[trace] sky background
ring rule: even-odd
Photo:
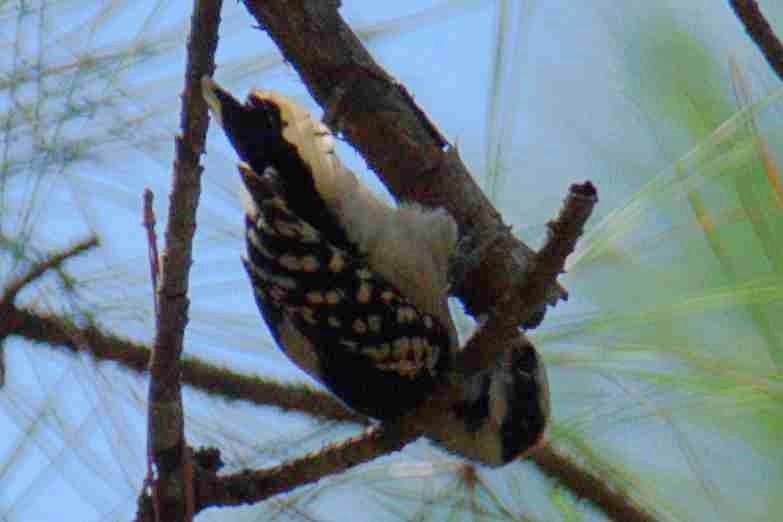
[[[722,231],[743,238],[734,197],[718,178],[725,144],[746,121],[729,120],[737,109],[730,59],[749,86],[750,99],[763,101],[751,111],[781,160],[780,88],[724,1],[684,2],[420,2],[343,2],[341,13],[365,41],[374,58],[398,79],[448,138],[519,236],[537,246],[571,182],[591,179],[601,195],[587,235],[563,279],[573,298],[554,309],[534,338],[549,362],[554,414],[553,441],[601,454],[613,467],[603,469],[672,519],[765,520],[781,481],[781,457],[766,421],[759,421],[756,395],[712,395],[699,373],[669,352],[677,345],[721,363],[715,374],[728,376],[727,361],[739,363],[743,379],[775,366],[744,311],[720,304],[715,289],[731,284],[727,299],[741,301],[740,286],[771,280],[771,303],[779,303],[779,272],[751,251],[768,245],[749,238],[742,280],[729,282],[715,275],[722,265],[694,217],[693,186],[717,209]],[[63,247],[93,231],[103,240],[100,250],[67,265],[81,285],[78,310],[89,310],[108,328],[147,343],[154,333],[145,233],[140,225],[141,191],[152,188],[162,237],[179,114],[189,5],[173,2],[0,2],[0,98],[4,113],[2,211],[2,237],[23,237],[34,253]],[[0,520],[130,520],[144,472],[146,383],[110,364],[65,355],[13,338],[5,340],[6,376],[0,407]],[[186,353],[253,373],[304,382],[308,378],[284,358],[265,332],[241,268],[242,231],[234,153],[218,128],[209,133],[191,284],[191,307]],[[278,509],[284,518],[344,519],[347,514],[372,514],[373,521],[406,518],[429,491],[453,487],[454,460],[421,440],[402,452],[257,508],[202,513],[198,520],[268,517]],[[219,446],[232,469],[268,465],[356,432],[356,427],[314,423],[301,415],[213,400],[189,390],[185,392],[189,441]],[[320,115],[295,73],[239,2],[224,4],[215,78],[239,97],[255,86],[283,91]],[[562,493],[526,463],[496,472],[481,471],[505,506],[534,520],[563,520]],[[54,276],[22,294],[20,302],[55,312],[74,311]],[[340,154],[376,191],[388,194],[358,156],[343,142]],[[757,381],[759,395],[779,396],[780,371]],[[760,3],[772,21],[783,26],[783,6],[771,1]],[[8,255],[0,258],[0,274],[20,269]],[[603,520],[587,506],[578,507],[585,520]],[[461,316],[462,335],[469,334],[472,324]]]

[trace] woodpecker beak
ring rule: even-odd
[[[222,127],[223,123],[221,104],[219,96],[231,96],[225,91],[211,78],[206,75],[202,77],[201,82],[202,91],[204,99],[217,123]]]

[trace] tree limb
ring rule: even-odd
[[[317,0],[279,1],[245,0],[246,7],[275,42],[288,62],[296,69],[315,100],[325,109],[327,118],[356,148],[392,193],[400,200],[418,202],[426,206],[445,207],[455,218],[462,236],[481,236],[501,230],[497,239],[454,290],[469,312],[476,315],[488,310],[523,279],[534,254],[533,250],[510,234],[501,217],[477,185],[456,151],[415,103],[406,89],[392,78],[375,62],[337,11],[337,2]],[[553,286],[548,291],[548,302],[554,302],[565,293],[561,287]]]
[[[316,482],[322,478],[345,471],[355,466],[372,460],[380,456],[399,450],[417,438],[419,434],[412,425],[387,425],[373,426],[360,435],[335,444],[332,444],[297,459],[291,460],[274,467],[258,470],[244,470],[230,475],[220,476],[210,472],[201,472],[196,478],[197,506],[199,510],[214,506],[233,506],[258,502],[277,494],[289,491],[297,487]]]
[[[81,240],[61,251],[55,251],[50,253],[43,259],[32,265],[28,271],[7,284],[0,299],[0,303],[7,305],[12,305],[15,301],[18,294],[22,289],[42,276],[47,272],[52,269],[58,268],[66,260],[85,252],[99,244],[99,240],[96,236],[93,235]]]
[[[383,435],[370,431],[341,443],[328,446],[322,461],[317,452],[276,467],[220,477],[196,469],[196,511],[214,505],[236,505],[268,497],[274,494],[267,484],[285,484],[285,491],[318,480],[350,466],[337,468],[348,463],[356,465],[400,449],[415,439],[416,435],[399,436],[399,432],[386,431]],[[215,367],[194,358],[185,357],[182,362],[182,382],[211,395],[228,400],[244,400],[263,406],[273,406],[328,420],[345,421],[367,424],[367,419],[349,411],[329,394],[304,387],[287,385],[234,373],[226,369]],[[1,310],[0,334],[15,335],[33,342],[45,343],[48,348],[60,346],[70,353],[86,352],[99,362],[114,362],[126,369],[141,374],[145,372],[150,350],[143,345],[104,331],[94,325],[80,327],[68,319],[14,307]],[[611,486],[599,476],[548,443],[529,456],[547,476],[564,484],[579,497],[588,499],[616,520],[656,521],[655,517],[638,507],[621,489]],[[294,469],[301,471],[301,481],[295,481],[289,473]],[[247,489],[241,489],[242,477],[253,479]],[[636,517],[622,518],[615,514],[637,512]],[[278,483],[277,472],[283,476]]]
[[[463,237],[498,234],[475,267],[467,272],[456,291],[468,311],[474,315],[495,309],[496,304],[510,305],[517,309],[538,311],[539,319],[527,326],[535,326],[543,316],[542,307],[567,295],[559,285],[549,286],[539,303],[520,292],[527,291],[538,293],[538,287],[549,277],[554,278],[562,269],[562,264],[542,266],[558,256],[569,241],[553,242],[550,249],[541,252],[538,278],[528,283],[535,258],[533,250],[510,234],[501,217],[481,191],[454,149],[415,103],[405,88],[395,81],[375,63],[337,11],[338,2],[307,0],[289,1],[245,0],[246,7],[275,42],[287,61],[292,64],[317,102],[325,108],[325,118],[353,144],[393,194],[400,200],[412,200],[428,206],[443,206],[455,217]],[[586,221],[595,202],[593,186],[591,196],[568,208],[585,210],[582,217]],[[577,221],[578,234],[560,234],[560,229],[552,229],[552,236],[576,239],[583,223]],[[589,497],[599,509],[603,509],[599,498]],[[517,312],[515,316],[531,318],[527,312]],[[590,471],[582,469],[585,476],[590,477]],[[517,334],[516,326],[508,335]]]
[[[47,256],[30,267],[27,272],[8,282],[0,298],[0,312],[13,306],[19,293],[27,286],[41,277],[51,269],[58,269],[65,260],[83,253],[99,244],[98,238],[93,235],[87,238],[77,242],[64,250],[52,252]],[[8,327],[11,323],[11,318],[2,313],[0,318],[0,388],[4,387],[6,375],[5,357],[3,340],[8,336]]]
[[[530,457],[542,472],[566,486],[575,496],[589,500],[612,520],[627,522],[656,522],[660,519],[653,513],[644,509],[637,503],[617,485],[612,486],[610,482],[599,475],[588,470],[574,459],[554,447],[549,443],[538,448]]]
[[[148,403],[148,451],[156,476],[152,483],[152,501],[156,521],[191,521],[194,513],[191,464],[184,436],[184,418],[180,379],[181,367],[179,359],[182,352],[184,333],[188,318],[188,277],[192,259],[192,242],[196,227],[196,211],[201,188],[201,168],[199,161],[204,145],[208,124],[207,107],[201,92],[200,80],[203,75],[213,75],[222,0],[195,0],[187,49],[187,59],[180,125],[182,134],[176,137],[176,156],[173,168],[173,180],[157,301],[156,334],[150,362],[150,377]]]
[[[214,397],[229,400],[244,400],[260,406],[276,407],[286,411],[298,412],[322,420],[367,424],[368,420],[363,416],[348,410],[330,394],[303,384],[286,384],[256,376],[245,375],[186,356],[181,361],[181,382]],[[10,306],[0,309],[0,337],[14,335],[35,343],[45,343],[49,349],[62,348],[67,354],[86,353],[99,362],[113,362],[125,369],[141,375],[146,373],[151,350],[145,345],[106,331],[93,324],[81,326],[68,317],[42,313],[28,309]]]
[[[729,0],[729,4],[739,19],[743,24],[748,34],[762,53],[768,63],[782,81],[783,79],[783,45],[764,16],[755,0]]]
[[[536,308],[530,304],[539,303],[545,299],[547,290],[564,270],[566,259],[572,253],[597,200],[597,192],[593,184],[588,181],[581,184],[572,184],[557,217],[547,224],[548,230],[546,242],[536,255],[525,279],[516,287],[500,300],[486,322],[477,330],[460,353],[458,368],[469,376],[481,371],[493,363],[518,332],[517,326],[526,321],[536,312]],[[526,301],[516,300],[515,295],[526,295]]]

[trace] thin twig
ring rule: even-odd
[[[213,73],[222,0],[195,0],[187,49],[187,59],[180,125],[182,134],[176,138],[176,156],[173,169],[173,184],[169,202],[169,209],[159,289],[157,323],[154,347],[150,361],[150,378],[148,402],[148,443],[150,455],[157,475],[153,483],[153,505],[157,521],[191,521],[194,513],[191,463],[184,435],[184,419],[180,380],[181,366],[179,359],[182,352],[184,333],[188,318],[188,279],[192,258],[192,242],[196,227],[196,210],[200,193],[202,168],[198,161],[203,150],[208,124],[207,108],[201,92],[200,78]]]
[[[41,277],[50,270],[59,270],[61,266],[66,260],[76,256],[98,245],[99,241],[96,236],[92,235],[87,238],[77,242],[64,250],[52,252],[43,259],[31,266],[27,272],[9,282],[0,298],[0,388],[4,387],[6,374],[4,340],[9,334],[13,319],[5,310],[12,308],[19,293],[26,287]],[[65,274],[60,271],[61,278],[67,280]]]
[[[13,324],[13,318],[6,311],[13,307],[19,293],[26,287],[41,277],[50,270],[58,270],[64,261],[100,244],[97,237],[93,235],[72,245],[63,251],[50,253],[47,257],[32,265],[27,272],[9,282],[0,298],[0,388],[5,387],[6,373],[4,342]],[[61,277],[66,278],[64,274],[60,271]]]
[[[234,474],[218,476],[212,471],[198,473],[196,477],[197,510],[213,506],[232,506],[259,502],[270,497],[345,471],[353,467],[399,450],[420,436],[421,416],[436,414],[442,406],[442,400],[435,396],[417,411],[405,416],[396,422],[370,428],[360,435],[339,443],[329,445],[315,452],[270,468],[258,470],[244,470]],[[577,496],[591,501],[613,520],[633,522],[657,522],[656,516],[643,508],[618,487],[613,487],[599,475],[588,470],[571,457],[546,443],[535,450],[530,459],[545,473],[556,478]],[[444,389],[444,394],[453,393],[452,389]]]
[[[99,244],[99,239],[93,235],[75,243],[62,251],[56,251],[49,254],[45,258],[31,266],[28,271],[10,282],[6,287],[0,300],[0,303],[10,305],[14,303],[19,292],[28,285],[38,279],[50,270],[59,268],[63,262],[69,259],[87,251]]]
[[[500,354],[517,334],[517,325],[522,324],[536,312],[538,304],[545,298],[547,290],[559,274],[563,272],[567,256],[571,254],[597,201],[597,192],[593,184],[588,181],[581,184],[572,184],[557,217],[548,223],[548,231],[547,240],[541,250],[537,253],[526,278],[517,286],[511,289],[498,303],[495,310],[470,339],[461,353],[459,368],[468,376],[487,368]],[[517,299],[521,295],[525,299]]]
[[[748,34],[760,50],[771,67],[776,73],[779,79],[783,81],[783,45],[764,16],[755,0],[729,0],[729,4],[744,26]]]

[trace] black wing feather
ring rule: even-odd
[[[247,243],[246,269],[254,287],[259,309],[282,350],[288,351],[278,329],[286,319],[310,342],[318,360],[318,368],[306,368],[350,407],[364,414],[381,419],[393,418],[413,408],[429,396],[448,361],[449,336],[445,329],[431,317],[420,313],[391,284],[370,268],[363,257],[333,244],[318,232],[317,225],[302,220],[288,208],[275,171],[269,167],[261,177],[247,166],[240,169],[246,186],[260,214],[246,217]],[[313,242],[313,230],[319,239]]]

